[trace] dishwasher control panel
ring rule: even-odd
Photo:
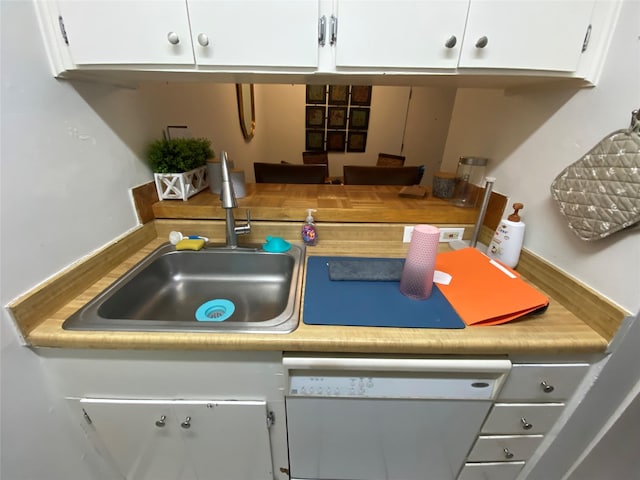
[[[439,376],[417,375],[391,376],[387,374],[374,372],[364,372],[360,375],[318,374],[313,372],[291,371],[289,377],[288,396],[319,397],[393,398],[442,399],[493,399],[497,379],[483,376],[455,376],[449,375]]]

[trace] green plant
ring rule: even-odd
[[[177,138],[179,139],[158,140],[151,143],[148,147],[147,156],[154,173],[181,173],[206,165],[207,160],[214,157],[214,153],[210,148],[211,143],[208,139],[200,138]]]

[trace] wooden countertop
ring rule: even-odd
[[[164,221],[157,225],[147,225],[80,265],[74,267],[60,277],[26,295],[9,306],[28,343],[35,347],[49,347],[105,349],[255,350],[268,350],[326,352],[441,354],[567,354],[602,353],[607,347],[609,338],[604,338],[550,295],[550,305],[546,313],[492,327],[470,327],[460,330],[364,327],[312,326],[301,323],[294,332],[287,334],[168,333],[67,331],[60,328],[65,319],[91,299],[145,256],[166,241],[166,230],[186,225]],[[347,255],[404,257],[408,246],[400,241],[356,238],[351,241],[323,239],[316,247],[307,248],[307,255]],[[109,265],[107,273],[95,274],[96,265]],[[60,304],[54,311],[46,311],[46,304],[53,305],[57,298]],[[91,275],[97,275],[95,281],[91,280]]]
[[[394,223],[475,224],[479,212],[479,208],[464,208],[452,206],[445,200],[433,197],[429,192],[424,198],[408,198],[398,196],[403,186],[266,184],[246,184],[246,197],[238,199],[238,216],[241,217],[244,209],[251,208],[251,218],[270,221],[291,221],[302,222],[306,215],[306,209],[312,208],[317,210],[313,217],[319,222],[390,222]],[[221,207],[219,197],[206,190],[185,201],[159,201],[152,205],[153,213],[156,219],[212,219],[225,220],[225,211]],[[484,223],[494,229],[502,214],[506,200],[504,196],[493,193]]]

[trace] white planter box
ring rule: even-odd
[[[167,174],[159,173],[154,173],[155,182],[159,200],[172,199],[181,199],[185,201],[190,197],[208,187],[209,183],[206,165],[196,169],[182,173],[171,173]]]

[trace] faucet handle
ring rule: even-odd
[[[245,224],[240,226],[234,226],[234,231],[235,229],[236,234],[246,234],[250,233],[251,229],[250,214],[250,209],[246,209],[246,214],[247,220]]]

